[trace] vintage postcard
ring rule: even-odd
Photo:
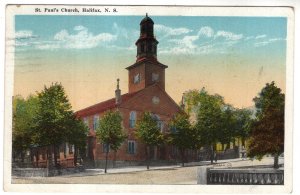
[[[288,7],[212,7],[190,6],[37,5],[6,5],[5,113],[5,134],[4,187],[6,191],[137,192],[186,193],[212,192],[217,193],[248,192],[252,193],[267,192],[292,192],[293,73],[294,11]]]

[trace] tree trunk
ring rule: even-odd
[[[279,168],[279,156],[280,155],[276,154],[274,156],[274,168],[277,169]]]
[[[211,145],[210,152],[211,153],[210,156],[211,164],[213,164],[214,156],[214,152],[213,145]]]
[[[38,147],[36,150],[36,165],[37,169],[39,167],[38,164],[39,166],[38,160],[39,162],[39,158]]]
[[[184,149],[180,149],[181,155],[182,167],[184,167],[184,156],[185,158],[184,151],[185,153]]]
[[[56,145],[53,145],[54,155],[54,164],[56,168],[58,164],[57,163],[57,149]]]
[[[76,145],[74,145],[74,158],[73,156],[74,164],[75,168],[77,165],[77,158],[78,150]]]
[[[21,162],[24,163],[25,154],[24,151],[21,151]]]
[[[146,160],[147,170],[149,170],[149,160],[150,162],[149,155],[149,150],[150,150],[149,146],[146,146]]]
[[[47,146],[46,155],[46,168],[50,169],[49,168],[49,162],[50,164],[49,159],[49,150],[50,152],[49,146]]]
[[[105,159],[106,157],[105,162],[105,173],[107,173],[107,168],[108,154],[108,148],[107,148],[106,152],[106,156]]]
[[[114,151],[113,164],[113,168],[117,167],[116,166],[116,157],[117,151],[115,149]]]

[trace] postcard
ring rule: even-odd
[[[72,5],[10,5],[6,6],[5,114],[4,173],[4,187],[6,191],[93,192],[115,192],[206,193],[258,192],[292,192],[293,74],[294,10],[289,7],[220,7],[178,6]],[[72,187],[64,186],[72,183]]]

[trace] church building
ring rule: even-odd
[[[145,145],[136,138],[134,134],[137,122],[144,112],[151,112],[157,120],[158,125],[163,133],[168,130],[167,124],[175,114],[182,110],[175,101],[169,96],[165,90],[165,72],[168,66],[159,62],[157,56],[157,50],[158,42],[154,35],[154,22],[146,13],[146,17],[141,20],[140,25],[140,35],[135,44],[137,48],[136,60],[135,63],[127,67],[128,75],[128,93],[122,94],[119,88],[119,79],[117,79],[117,84],[115,92],[115,97],[80,110],[76,113],[78,117],[82,119],[89,128],[87,154],[88,159],[92,161],[97,165],[105,159],[105,151],[108,149],[105,144],[100,143],[96,138],[96,130],[102,117],[106,111],[117,109],[121,114],[123,120],[122,123],[124,130],[128,137],[123,143],[117,152],[109,151],[108,159],[124,162],[128,162],[133,164],[146,160]],[[171,160],[172,154],[170,146],[161,146],[156,148],[152,148],[150,152],[150,157],[154,160]]]

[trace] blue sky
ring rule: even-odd
[[[253,104],[252,99],[266,83],[274,80],[284,91],[285,87],[286,35],[287,19],[282,17],[211,17],[189,16],[150,16],[155,23],[154,32],[159,42],[158,49],[158,60],[169,66],[166,73],[166,91],[178,102],[182,93],[190,89],[200,89],[205,86],[209,92],[222,94],[228,102],[239,107],[247,107]],[[124,68],[135,62],[136,48],[134,44],[139,35],[139,23],[144,16],[43,16],[17,15],[15,19],[15,44],[16,48],[15,63],[15,93],[25,96],[38,90],[52,82],[63,82],[75,110],[112,97],[116,78],[121,78],[121,88],[123,93],[127,93],[127,72]],[[171,85],[177,85],[176,89]]]

